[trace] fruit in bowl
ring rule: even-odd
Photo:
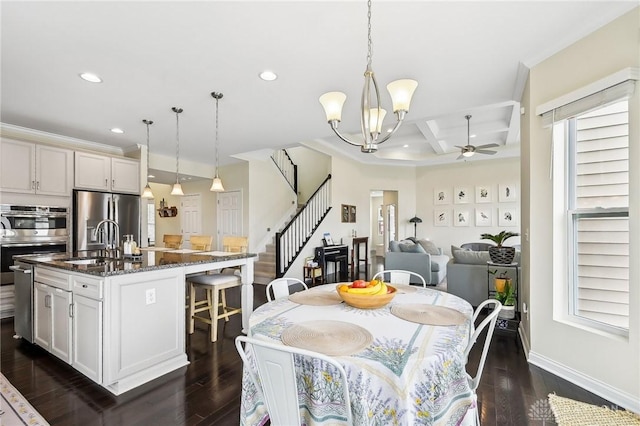
[[[345,302],[351,306],[364,309],[374,309],[382,307],[386,305],[395,297],[396,291],[395,287],[390,286],[381,280],[373,280],[369,282],[362,280],[357,280],[349,284],[338,284],[336,288],[339,295]]]

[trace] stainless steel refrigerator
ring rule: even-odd
[[[96,250],[105,248],[106,243],[114,239],[115,227],[111,225],[104,228],[105,232],[101,232],[96,235],[94,231],[99,222],[105,219],[111,219],[119,224],[119,239],[118,246],[122,246],[124,235],[131,234],[136,242],[140,243],[141,228],[140,219],[140,197],[135,195],[73,190],[73,251],[84,250]]]

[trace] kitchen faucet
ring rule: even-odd
[[[120,230],[119,225],[116,221],[109,219],[104,219],[99,222],[96,226],[93,232],[95,238],[97,239],[98,233],[101,227],[103,227],[107,224],[110,223],[114,225],[116,231],[115,234],[115,241],[107,242],[105,248],[107,252],[114,250],[117,256],[119,248],[119,236]],[[104,233],[104,228],[103,231]]]

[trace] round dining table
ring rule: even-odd
[[[336,291],[336,283],[314,287],[262,305],[252,313],[249,320],[251,337],[323,353],[336,359],[346,370],[354,425],[459,425],[467,422],[466,412],[474,404],[465,369],[466,361],[464,354],[472,327],[473,306],[461,298],[435,289],[406,285],[396,285],[396,295],[390,303],[378,309],[359,309],[344,303]],[[346,424],[342,402],[331,370],[299,358],[295,358],[298,387],[298,398],[303,425]],[[263,425],[269,417],[261,393],[254,384],[246,367],[243,376],[240,419],[242,425]]]

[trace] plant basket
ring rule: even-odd
[[[503,305],[498,315],[498,318],[505,319],[514,319],[515,317],[515,306],[513,305]]]
[[[511,264],[515,256],[515,247],[490,246],[489,249],[489,255],[492,263],[499,264]]]

